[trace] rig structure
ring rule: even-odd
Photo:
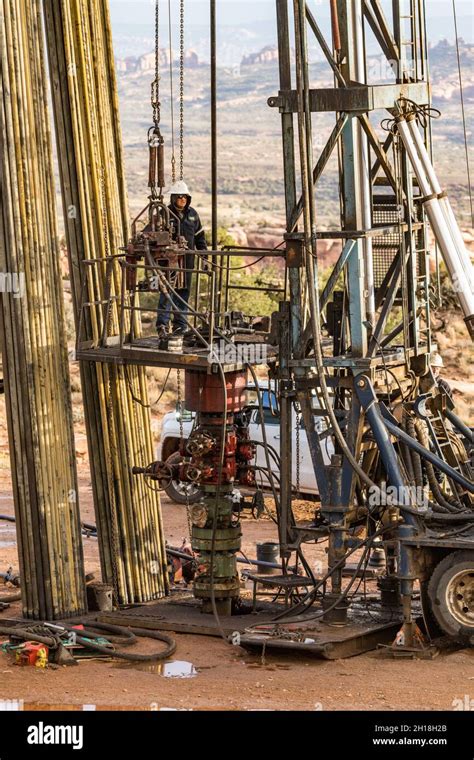
[[[273,583],[281,589],[304,589],[289,608],[277,605],[264,630],[252,625],[241,639],[247,646],[279,646],[306,642],[303,632],[314,618],[328,627],[348,628],[354,623],[354,581],[366,572],[371,554],[383,550],[385,569],[379,580],[378,618],[364,627],[365,645],[359,637],[350,653],[375,645],[389,615],[397,630],[392,649],[398,653],[430,653],[430,640],[440,633],[472,644],[474,633],[474,530],[473,433],[456,415],[449,389],[437,381],[431,367],[437,349],[432,340],[431,316],[439,301],[436,278],[431,278],[429,226],[454,285],[470,336],[474,335],[473,268],[448,198],[437,178],[431,158],[431,108],[424,1],[410,0],[408,15],[399,1],[393,0],[389,19],[379,0],[331,0],[332,45],[328,44],[308,1],[276,0],[280,80],[278,93],[267,101],[281,118],[287,231],[277,249],[217,247],[216,1],[211,0],[211,128],[213,188],[212,251],[195,252],[196,288],[192,307],[179,300],[179,278],[187,275],[185,242],[178,219],[164,203],[165,153],[160,128],[159,15],[156,1],[156,72],[152,90],[153,122],[148,138],[150,152],[149,203],[132,225],[129,243],[83,263],[82,298],[78,307],[77,358],[87,367],[155,366],[177,371],[181,435],[178,455],[163,461],[129,463],[131,475],[158,490],[174,479],[199,486],[203,498],[187,507],[195,562],[194,594],[219,623],[241,611],[237,557],[241,544],[239,486],[254,492],[254,504],[262,495],[255,473],[262,470],[275,503],[282,573]],[[286,270],[278,310],[270,319],[229,310],[234,257],[256,260],[278,257]],[[294,422],[307,438],[320,501],[312,522],[297,522],[293,506],[299,490],[292,477],[295,461],[298,481],[299,455],[293,444]],[[145,335],[140,326],[143,293],[166,297],[173,310],[186,308],[188,329],[184,336]],[[322,232],[317,224],[319,181],[332,155],[337,153],[340,208],[340,228]],[[369,81],[365,38],[370,29],[392,72],[390,81]],[[309,36],[319,45],[335,82],[332,88],[312,89]],[[318,240],[340,240],[342,251],[323,289],[318,278]],[[256,394],[266,466],[256,466],[256,445],[249,433],[250,411],[247,396],[250,381]],[[334,129],[316,161],[314,153],[314,113],[334,112]],[[279,455],[265,437],[263,388],[281,428]],[[305,555],[306,545],[327,541],[327,569],[315,573]],[[195,415],[192,433],[185,439],[182,423],[185,410]],[[100,282],[100,297],[90,297],[90,282]],[[418,593],[422,601],[423,632],[419,620]],[[249,346],[260,360],[247,361]],[[351,572],[349,560],[354,554],[359,564]],[[180,92],[182,98],[184,70],[180,65]],[[184,5],[181,1],[181,30],[184,26]],[[182,127],[180,178],[183,174]]]

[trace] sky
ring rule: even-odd
[[[275,15],[275,0],[217,0],[217,12],[221,23],[230,25],[255,22],[273,19]],[[110,0],[114,20],[118,22],[139,23],[147,23],[153,16],[154,0]],[[205,23],[209,12],[209,0],[185,0],[187,17],[190,23],[196,24]],[[452,0],[425,0],[429,17],[445,17],[451,15],[452,5]],[[329,17],[329,0],[309,0],[309,7],[319,15]],[[457,13],[461,16],[467,16],[472,15],[472,0],[456,0]],[[386,8],[390,8],[391,3],[386,1],[382,3]],[[166,0],[162,0],[161,5],[165,10]],[[173,5],[177,6],[177,0],[172,0]],[[409,1],[405,0],[407,7]]]
[[[266,45],[274,45],[276,41],[276,0],[217,0],[218,48],[220,65],[239,64],[243,55],[256,52]],[[154,33],[154,0],[109,0],[117,57],[137,56],[152,49]],[[185,0],[186,28],[186,47],[196,50],[202,61],[209,59],[209,0]],[[454,41],[453,7],[452,0],[426,0],[428,32],[428,38],[434,44],[444,38]],[[474,42],[474,21],[473,0],[455,0],[458,15],[459,33],[468,42]],[[308,4],[319,22],[324,34],[330,39],[330,21],[329,0],[308,0]],[[166,29],[162,32],[162,40],[167,36],[168,10],[168,0],[160,0],[161,17]],[[170,0],[173,22],[173,36],[177,36],[179,0]],[[382,0],[387,16],[391,16],[391,0]],[[408,9],[409,0],[401,0]],[[288,4],[292,8],[292,1],[288,0]]]

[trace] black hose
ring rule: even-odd
[[[164,650],[150,654],[134,654],[115,650],[111,651],[106,645],[98,644],[93,641],[76,633],[76,641],[85,648],[115,658],[136,662],[150,662],[164,660],[171,656],[176,650],[177,646],[176,642],[172,637],[162,633],[145,629],[134,628],[132,630],[133,634],[143,637],[152,638],[163,642],[167,645]]]
[[[423,480],[423,474],[421,458],[419,454],[411,449],[410,453],[411,455],[415,482],[415,486],[422,489],[424,485]],[[406,418],[406,431],[412,438],[416,439],[416,434],[414,421],[410,418]]]
[[[49,636],[35,633],[30,630],[19,627],[18,628],[6,627],[0,626],[0,634],[18,638],[27,641],[33,641],[44,644],[50,648],[55,648],[57,645],[57,640],[53,635]]]
[[[119,644],[122,646],[130,646],[137,643],[137,636],[130,630],[116,625],[94,622],[91,624],[89,623],[87,629],[84,623],[84,629],[78,630],[74,625],[60,624],[46,624],[53,629],[62,629],[87,638],[98,638],[97,630],[100,637],[102,631],[107,633],[106,637],[109,642]]]
[[[449,523],[454,522],[474,522],[474,513],[462,513],[458,513],[440,514],[433,514],[426,518],[426,522],[436,521]]]
[[[458,502],[452,503],[443,492],[437,480],[433,465],[429,461],[424,461],[424,465],[430,487],[434,497],[439,505],[450,512],[455,512],[458,508],[463,506]],[[429,440],[421,422],[418,419],[414,424],[416,435],[419,441],[425,448],[429,448]]]
[[[86,523],[81,523],[81,529],[82,533],[88,537],[97,537],[97,529],[95,525]],[[0,521],[5,521],[13,523],[16,523],[16,519],[14,516],[6,515],[0,515]]]
[[[0,603],[9,603],[19,601],[22,599],[21,593],[16,593],[14,594],[7,595],[3,596],[0,596]]]
[[[402,458],[405,464],[408,476],[409,481],[411,485],[416,485],[414,468],[410,450],[405,442],[401,442],[401,446]],[[402,422],[402,426],[405,430],[405,432],[408,432],[406,428],[406,416]]]
[[[36,632],[41,625],[47,631],[45,623],[36,624],[30,628],[0,627],[0,634],[16,637],[25,640],[32,640],[43,643],[52,648],[56,648],[61,630],[74,633],[76,643],[87,649],[109,657],[135,662],[153,662],[167,659],[176,651],[177,645],[175,640],[170,636],[166,634],[146,629],[118,626],[102,623],[93,622],[91,627],[114,635],[106,637],[110,642],[119,641],[123,647],[136,643],[137,637],[143,637],[155,639],[163,642],[167,645],[164,650],[150,654],[135,654],[119,651],[104,644],[97,643],[93,639],[99,637],[90,629],[79,630],[73,626],[69,625],[50,623],[52,632],[51,636],[41,634]],[[84,621],[84,625],[91,625],[91,621]]]

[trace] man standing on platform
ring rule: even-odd
[[[177,289],[177,295],[171,295],[172,304],[166,295],[162,293],[160,297],[158,316],[156,324],[159,336],[164,338],[167,334],[172,310],[173,311],[172,332],[177,335],[186,333],[187,327],[187,305],[190,297],[193,271],[195,267],[195,250],[202,251],[207,249],[205,234],[197,211],[191,207],[191,196],[185,181],[178,181],[170,189],[170,200],[169,209],[179,218],[181,235],[185,238],[189,249],[185,256],[184,286]]]

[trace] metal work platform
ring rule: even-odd
[[[331,626],[319,619],[314,621],[315,614],[313,610],[307,613],[307,623],[301,614],[297,623],[283,622],[276,629],[272,619],[285,609],[282,604],[258,601],[257,612],[249,614],[226,616],[219,618],[225,636],[240,635],[235,639],[243,648],[275,649],[291,652],[297,651],[327,659],[338,659],[352,656],[375,649],[380,645],[387,645],[392,643],[401,625],[401,617],[397,610],[372,611],[372,621],[367,625],[367,616],[360,610],[351,610],[348,624],[344,626]],[[99,613],[96,617],[100,622],[148,629],[217,637],[222,635],[213,614],[202,614],[200,603],[188,593],[180,593],[165,599],[128,609]]]
[[[159,337],[153,336],[146,338],[136,338],[132,344],[125,343],[121,345],[119,339],[115,341],[108,339],[107,345],[96,347],[92,345],[83,344],[76,350],[76,359],[83,361],[102,362],[106,364],[132,364],[149,367],[163,367],[171,369],[184,369],[211,372],[217,372],[218,368],[216,363],[210,358],[209,349],[195,346],[184,346],[181,353],[159,350]],[[231,362],[225,361],[220,363],[224,372],[234,372],[242,370],[248,363],[244,361]],[[266,346],[265,361],[252,361],[253,365],[266,364],[277,355],[277,350],[271,346]],[[245,341],[241,342],[248,347],[253,345]],[[240,341],[236,341],[234,347],[238,348]],[[258,350],[253,354],[258,357]],[[262,345],[254,343],[255,347]]]
[[[107,339],[106,345],[96,347],[91,343],[83,343],[76,349],[76,358],[79,360],[108,363],[118,365],[130,365],[147,366],[213,372],[218,372],[218,367],[210,356],[209,349],[195,346],[184,346],[181,353],[175,353],[159,349],[159,338],[154,336],[139,338],[135,338],[132,344],[126,343],[120,344],[120,339]],[[247,365],[247,361],[225,361],[220,363],[224,372],[240,371]],[[252,365],[266,364],[278,354],[273,346],[265,346],[265,361],[252,361]],[[241,342],[237,337],[234,344],[237,352],[239,345],[244,345],[249,349],[260,347],[263,344],[256,342],[250,343],[243,338]],[[253,355],[258,357],[258,351],[254,350]]]

